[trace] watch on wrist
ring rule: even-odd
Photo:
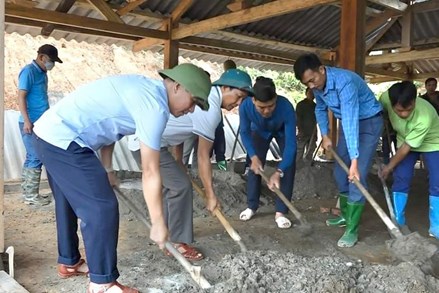
[[[278,172],[281,179],[282,178],[284,177],[284,172],[280,169],[279,168],[275,170],[277,171],[275,172]]]

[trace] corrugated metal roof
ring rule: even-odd
[[[226,29],[225,31],[298,45],[312,46],[317,48],[330,49],[338,46],[340,26],[340,7],[336,5],[324,5],[291,13]],[[139,14],[130,13],[122,17],[126,24],[156,29],[160,24],[161,19],[165,16],[169,16],[174,9],[178,5],[178,1],[172,0],[148,0],[134,11]],[[232,1],[228,0],[217,0],[203,1],[197,1],[183,14],[182,23],[188,23],[209,18],[228,13],[227,5]],[[414,42],[422,40],[437,40],[439,36],[437,25],[439,21],[439,10],[416,13],[414,17]],[[63,32],[55,30],[52,35],[56,39],[76,40],[79,42],[115,44],[122,46],[131,46],[133,42],[103,37],[94,36],[75,32]],[[207,47],[202,45],[193,45],[181,50],[181,56],[186,58],[206,60],[221,62],[225,60],[230,53],[226,50],[215,50],[219,54],[225,54],[220,56],[211,53],[190,51],[194,49],[200,50]],[[263,45],[256,40],[252,41],[233,38],[216,33],[200,34],[200,36],[265,48],[278,50],[294,56],[303,52],[281,46]],[[398,44],[401,40],[401,25],[397,20],[375,45],[382,46],[389,44]],[[254,59],[239,59],[240,65],[262,69],[285,70],[290,70],[291,66],[264,62]],[[69,13],[84,16],[103,19],[101,15],[90,5],[85,1],[77,1]],[[17,32],[21,34],[29,33],[33,36],[40,35],[40,28],[29,27],[6,24],[6,32]],[[49,10],[55,10],[60,0],[39,0],[36,7]],[[381,11],[385,8],[380,5],[368,3],[368,6],[376,11]],[[258,5],[269,2],[269,0],[254,0],[249,2],[253,5]],[[126,1],[120,0],[112,0],[107,3],[118,6]],[[151,48],[151,52],[161,52],[163,48],[159,46]],[[419,70],[424,71],[428,69],[419,64]],[[239,57],[239,55],[233,55],[234,59]],[[436,72],[439,68],[435,68]]]

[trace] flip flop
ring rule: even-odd
[[[247,209],[242,212],[241,211],[240,217],[239,215],[240,220],[244,221],[248,221],[249,220],[253,217],[255,213],[252,209],[248,208]]]
[[[86,275],[88,275],[89,271],[80,271],[81,266],[86,265],[85,261],[84,259],[80,259],[80,260],[77,264],[70,266],[62,264],[58,264],[58,276],[61,278],[67,278],[75,276]]]
[[[287,218],[284,216],[280,216],[276,218],[275,217],[275,221],[278,227],[278,228],[285,229],[290,228],[291,226],[291,221]]]

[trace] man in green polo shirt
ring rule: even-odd
[[[389,163],[383,167],[381,174],[385,179],[393,170],[393,178],[394,180],[392,188],[393,202],[396,219],[399,225],[405,225],[405,217],[404,212],[408,197],[409,189],[414,171],[414,166],[420,155],[422,154],[429,173],[430,226],[429,230],[430,236],[439,239],[439,128],[439,117],[433,107],[428,102],[423,99],[416,99],[417,94],[417,90],[414,84],[408,81],[404,81],[392,85],[387,92],[383,93],[379,100],[383,106],[384,110],[388,112],[390,122],[397,134],[397,141],[398,149],[395,155],[391,159]]]

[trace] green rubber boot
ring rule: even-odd
[[[227,162],[225,161],[221,161],[217,162],[218,169],[224,171],[228,170],[227,169]]]
[[[339,194],[340,205],[340,209],[341,213],[339,217],[332,219],[330,219],[326,220],[326,225],[329,226],[342,227],[346,226],[346,212],[347,208],[348,194],[342,193]]]
[[[22,179],[21,187],[22,187],[24,202],[30,205],[47,205],[51,202],[50,198],[44,197],[39,194],[40,181],[41,175],[41,169],[27,168],[23,168]]]
[[[358,232],[359,224],[364,208],[364,203],[347,203],[347,209],[346,228],[345,232],[342,237],[338,240],[337,247],[353,247],[357,243],[358,239]]]

